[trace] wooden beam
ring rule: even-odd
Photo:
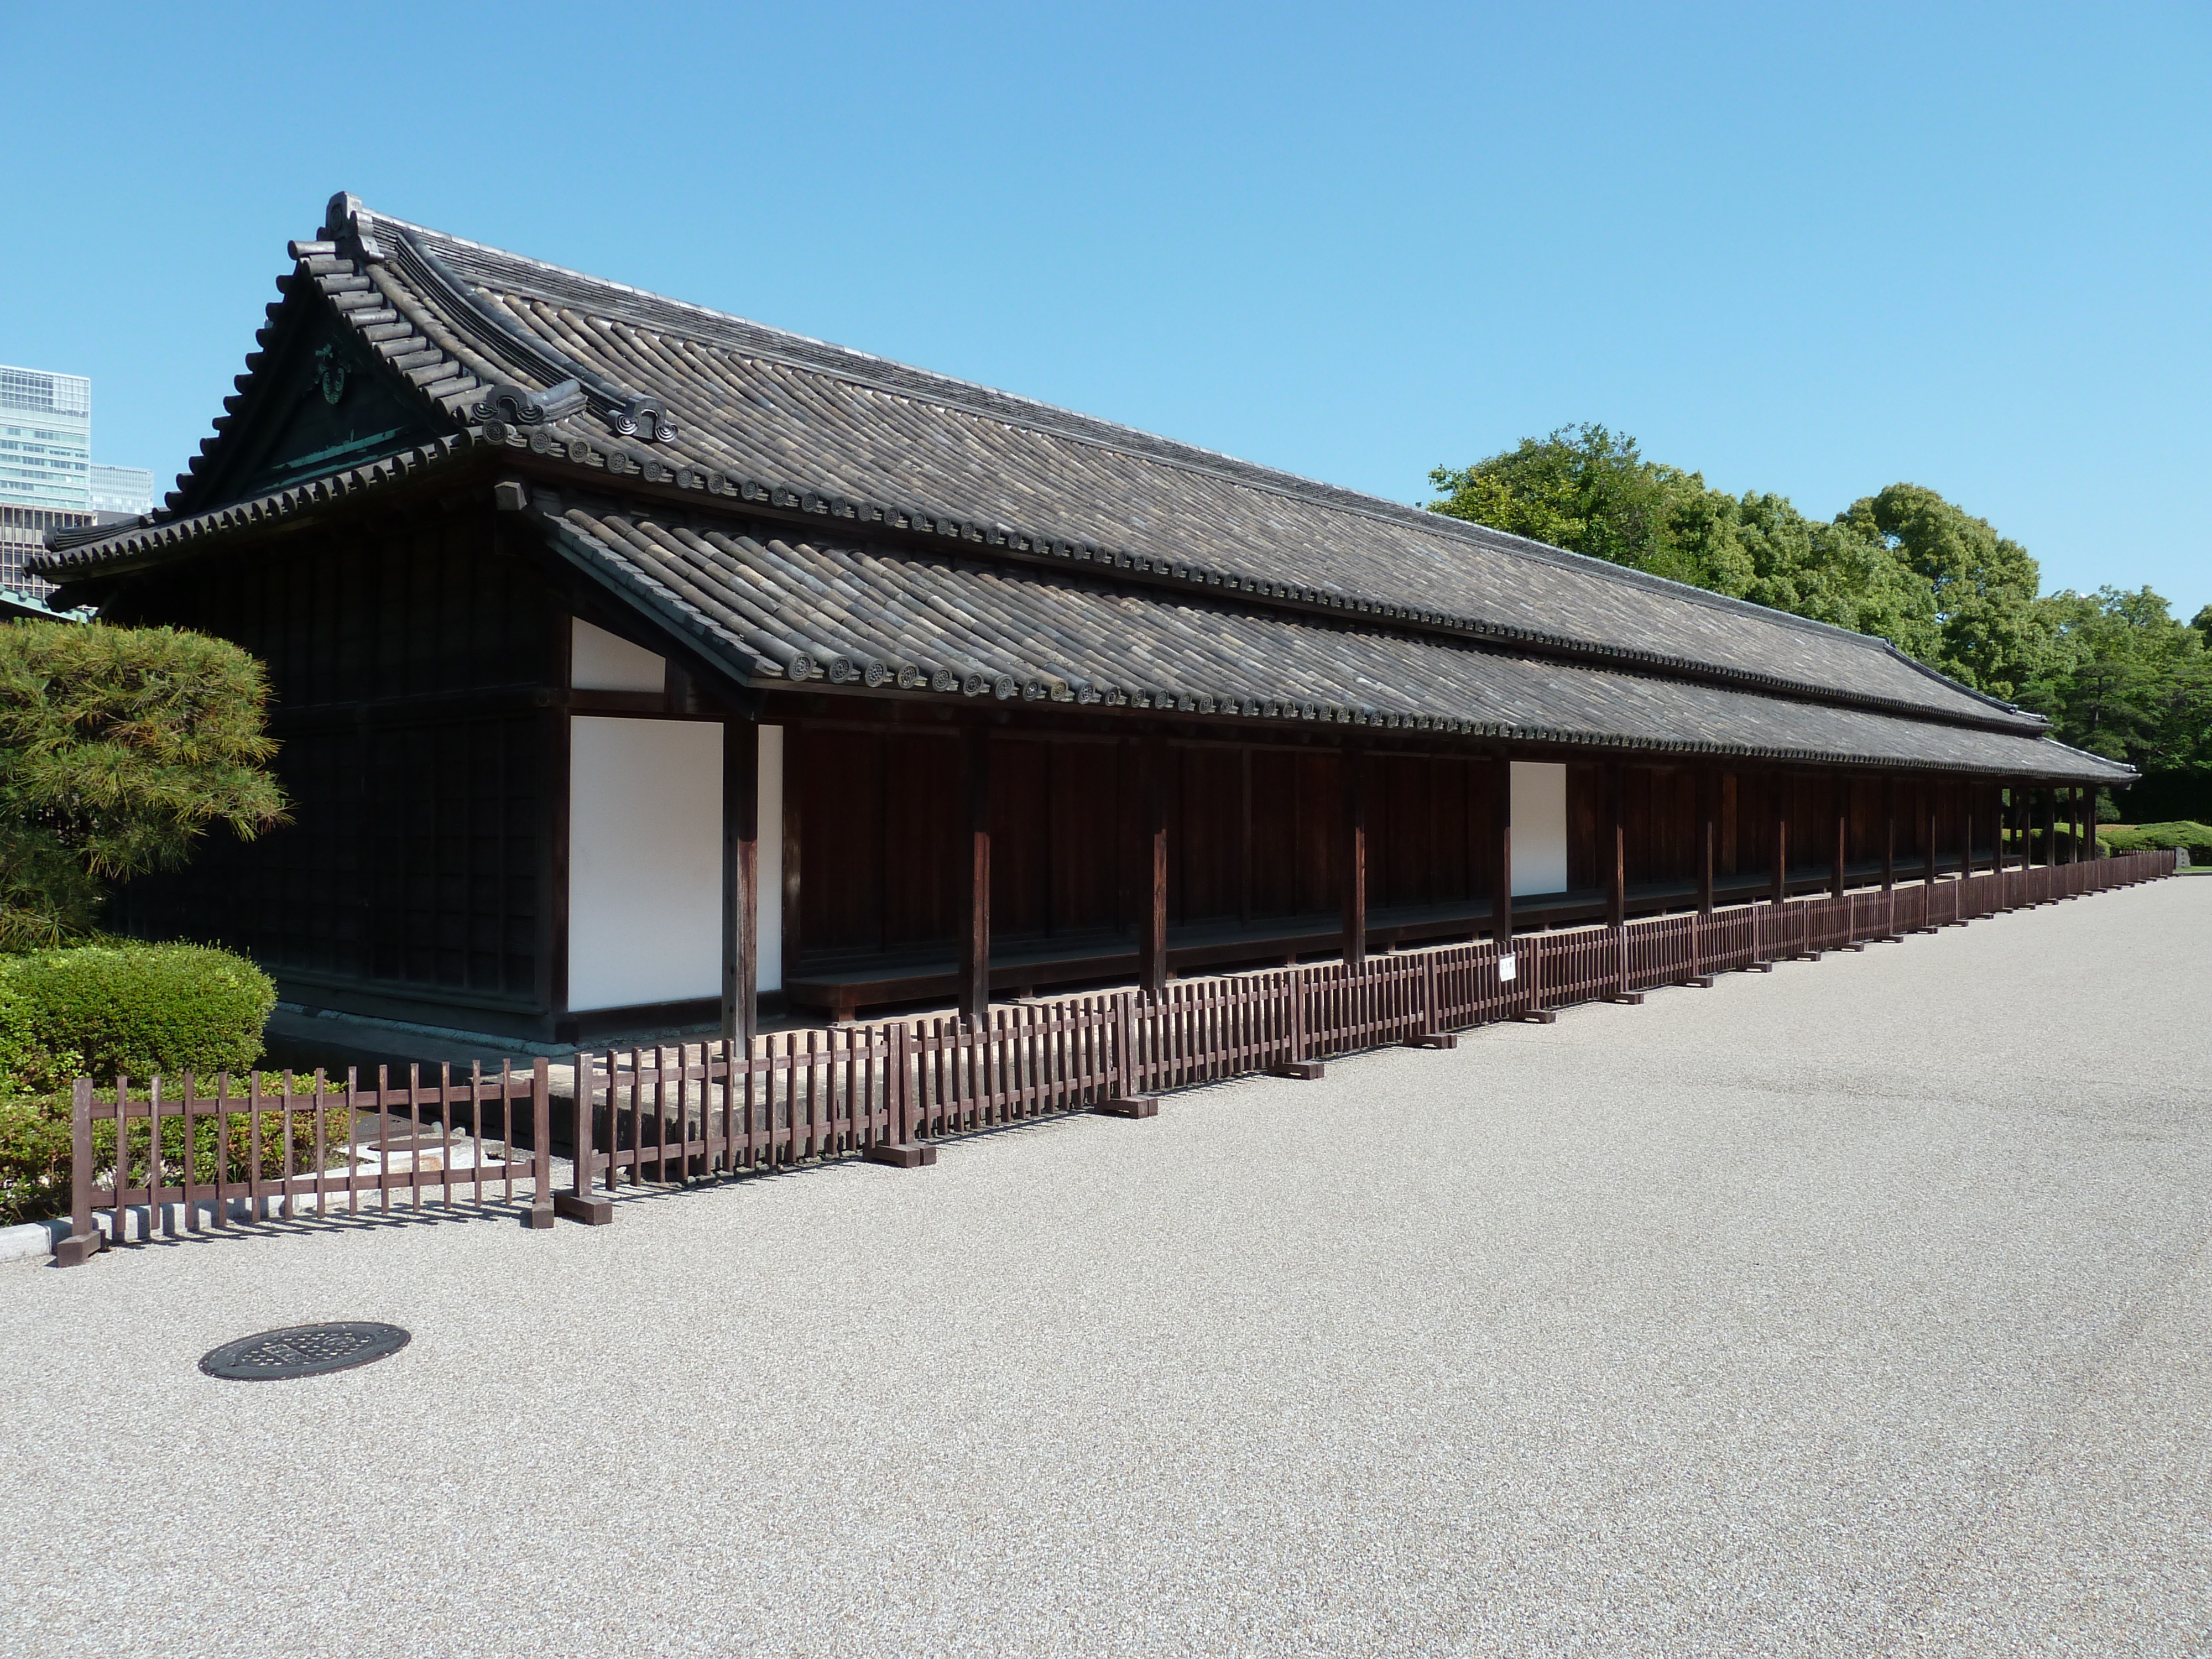
[[[758,819],[759,725],[732,712],[723,724],[722,764],[723,837],[721,1035],[742,1053],[749,1053],[757,1030],[759,965]]]
[[[1139,984],[1144,994],[1155,1000],[1164,997],[1167,976],[1168,877],[1169,873],[1168,780],[1170,755],[1165,738],[1155,735],[1144,743],[1145,811],[1139,896]]]
[[[1717,769],[1711,766],[1700,767],[1698,783],[1698,822],[1696,845],[1698,915],[1709,918],[1714,912],[1718,833],[1717,821],[1720,786]]]
[[[1366,954],[1367,913],[1367,846],[1364,752],[1358,745],[1346,744],[1340,751],[1343,799],[1343,868],[1341,958],[1347,966],[1364,966]]]
[[[1832,896],[1840,900],[1846,893],[1850,792],[1850,785],[1847,776],[1839,774],[1833,779],[1835,831],[1831,888]]]
[[[1770,840],[1770,903],[1781,904],[1786,901],[1789,848],[1789,779],[1778,773],[1769,779],[1772,795],[1771,805],[1771,830]]]
[[[1626,855],[1625,851],[1625,765],[1614,761],[1606,766],[1606,824],[1601,853],[1607,896],[1607,919],[1608,927],[1618,927],[1625,925]]]
[[[962,1015],[978,1018],[987,1012],[990,1001],[990,734],[988,727],[978,725],[967,727],[963,735],[963,779],[967,826],[959,867],[961,932],[959,1003]]]
[[[1511,763],[1502,754],[1492,763],[1490,863],[1492,879],[1491,935],[1501,957],[1511,953],[1512,945]]]
[[[1884,833],[1882,862],[1882,887],[1886,894],[1894,891],[1895,878],[1896,803],[1897,789],[1894,775],[1884,778]]]
[[[1240,781],[1240,812],[1238,841],[1238,921],[1248,925],[1252,919],[1254,853],[1253,842],[1253,750],[1247,745],[1238,750]]]

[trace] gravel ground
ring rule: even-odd
[[[1256,1080],[1170,1097],[1150,1122],[1084,1118],[970,1139],[920,1172],[851,1165],[624,1202],[609,1229],[450,1221],[154,1243],[74,1270],[0,1269],[0,1653],[246,1654],[2118,1654],[2212,1652],[2212,1261],[2206,938],[2212,882],[2177,881],[2093,899],[1532,1026],[1482,1030],[1450,1054],[1398,1050],[1338,1064],[1320,1084]],[[204,1349],[253,1330],[325,1318],[387,1319],[413,1330],[411,1347],[370,1368],[298,1382],[220,1383],[194,1369]]]

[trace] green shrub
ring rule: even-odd
[[[2100,838],[2115,853],[2155,849],[2182,848],[2188,852],[2191,864],[2212,863],[2212,826],[2187,820],[2136,826],[2108,825],[2100,828]]]
[[[0,1224],[10,1225],[67,1213],[70,1205],[71,1127],[67,1097],[0,1097]]]
[[[18,1089],[42,1091],[58,1089],[81,1069],[103,1083],[122,1072],[133,1077],[247,1072],[261,1056],[264,1026],[276,1001],[273,984],[253,963],[229,951],[202,945],[115,943],[39,951],[0,962],[0,1066]]]

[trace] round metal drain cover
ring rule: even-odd
[[[362,1365],[398,1352],[411,1340],[406,1329],[374,1322],[334,1322],[268,1331],[228,1342],[203,1356],[199,1369],[211,1376],[235,1380],[279,1380],[325,1374]]]

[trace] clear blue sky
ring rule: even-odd
[[[1930,485],[2028,544],[2051,586],[2154,584],[2186,617],[2212,599],[2207,510],[2212,8],[1904,8],[883,6],[800,5],[0,7],[12,153],[0,173],[0,360],[92,375],[97,459],[173,474],[228,392],[292,236],[311,235],[333,190],[465,236],[1399,499],[1420,499],[1431,465],[1463,463],[1567,422],[1602,421],[1723,488],[1774,489],[1820,515],[1898,479]]]

